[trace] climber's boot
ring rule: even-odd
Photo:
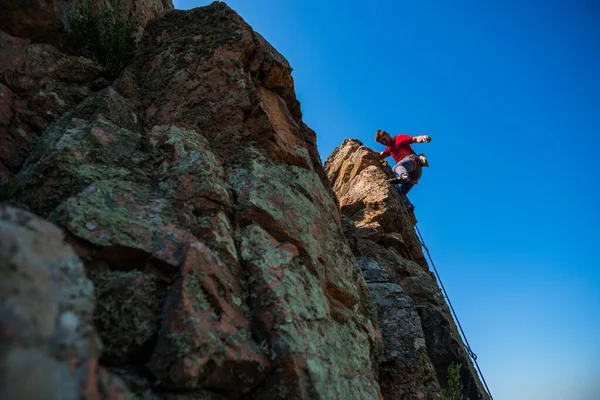
[[[409,184],[412,182],[407,174],[401,174],[396,178],[388,180],[389,183],[392,184],[396,185],[397,184]]]

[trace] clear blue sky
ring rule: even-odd
[[[290,61],[305,122],[317,132],[319,151],[323,160],[346,138],[358,138],[373,149],[382,150],[373,140],[374,131],[381,128],[393,133],[430,134],[434,141],[414,147],[427,153],[431,165],[411,194],[422,231],[496,400],[600,400],[600,168],[597,161],[600,148],[600,5],[593,1],[428,1],[372,1],[230,0],[229,4]],[[185,9],[206,5],[208,1],[174,0],[176,8]]]

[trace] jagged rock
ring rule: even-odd
[[[150,370],[171,389],[186,389],[205,388],[228,392],[229,396],[237,398],[257,383],[263,380],[270,365],[263,349],[252,339],[251,324],[241,307],[243,296],[240,285],[233,276],[219,261],[209,248],[199,242],[189,245],[181,272],[181,276],[172,286],[158,343],[148,365]]]
[[[376,328],[376,312],[361,272],[344,236],[339,211],[317,151],[314,133],[303,123],[288,62],[224,3],[187,11],[172,11],[148,25],[134,61],[112,87],[98,92],[62,116],[47,129],[16,178],[22,188],[14,201],[57,222],[65,231],[98,288],[100,313],[95,319],[108,348],[103,361],[127,372],[127,382],[137,382],[136,393],[149,393],[156,398],[199,398],[298,399],[380,399],[377,360],[381,353],[381,337]],[[151,314],[161,308],[160,319]],[[114,316],[136,314],[122,320]],[[117,301],[123,295],[131,301]],[[102,310],[114,310],[112,317]],[[152,295],[152,302],[142,301]]]
[[[3,170],[14,173],[18,171],[43,130],[58,117],[96,91],[109,84],[102,76],[106,69],[87,58],[68,56],[60,52],[53,46],[45,44],[31,44],[29,40],[16,38],[0,31],[0,182]]]
[[[144,155],[139,151],[142,145],[141,135],[135,131],[137,118],[132,110],[132,106],[112,89],[108,88],[85,100],[76,109],[67,113],[47,129],[37,145],[32,151],[19,176],[22,188],[21,194],[22,200],[35,214],[46,215],[56,208],[58,203],[76,194],[94,181],[114,179],[130,175],[137,165],[145,161]]]
[[[70,247],[64,241],[64,235],[57,227],[26,212],[0,204],[0,302],[0,398],[9,400],[66,399],[122,399],[129,398],[127,389],[119,379],[98,366],[100,351],[99,343],[92,325],[93,299],[93,285],[85,276],[83,264]]]
[[[366,398],[377,397],[377,390],[370,364],[369,323],[351,310],[358,301],[362,281],[347,246],[338,240],[341,231],[336,207],[328,191],[316,149],[314,135],[302,122],[287,61],[224,4],[216,3],[208,7],[187,12],[173,11],[149,26],[131,70],[142,84],[138,89],[143,95],[142,106],[146,130],[158,125],[191,126],[209,140],[212,150],[224,165],[226,178],[233,194],[233,213],[237,225],[233,239],[238,245],[239,262],[248,269],[252,278],[248,286],[251,310],[262,323],[256,330],[257,336],[271,347],[274,369],[260,398],[277,396],[285,392],[290,396],[306,397],[311,392],[355,396],[358,390]],[[350,341],[353,347],[346,357],[333,354],[328,344]],[[317,383],[308,388],[304,383],[309,379]],[[270,302],[272,309],[262,305],[259,301]],[[329,284],[339,290],[326,290]]]
[[[325,168],[333,189],[337,196],[342,213],[352,221],[352,236],[364,240],[369,240],[393,248],[406,259],[414,261],[427,270],[427,263],[421,250],[420,243],[411,225],[407,222],[409,218],[405,208],[400,200],[400,196],[394,185],[389,185],[387,180],[394,175],[386,162],[380,162],[364,148],[359,140],[347,139],[337,148],[330,155],[325,163]]]
[[[3,11],[0,15],[0,29],[5,31],[14,36],[30,39],[37,43],[46,43],[55,44],[59,39],[59,35],[64,29],[67,24],[68,7],[82,3],[88,0],[2,0],[2,7]],[[130,15],[134,15],[144,27],[152,19],[163,12],[174,8],[172,0],[123,0],[125,6],[123,11]],[[92,3],[96,9],[104,0],[92,0]]]
[[[345,217],[344,228],[366,279],[377,308],[384,346],[380,369],[380,382],[384,399],[403,399],[436,398],[440,393],[440,386],[445,387],[448,376],[448,368],[453,362],[463,366],[461,374],[464,394],[469,400],[479,400],[488,398],[464,348],[457,329],[435,279],[429,270],[418,240],[396,188],[388,183],[387,179],[393,175],[387,163],[381,163],[356,140],[346,139],[327,159],[325,167]]]
[[[359,257],[357,259],[377,308],[379,324],[383,339],[383,356],[380,360],[380,374],[379,379],[385,399],[440,399],[441,392],[434,369],[427,355],[425,336],[422,328],[420,319],[413,301],[398,284],[392,282],[391,276],[372,258]]]

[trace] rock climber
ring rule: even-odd
[[[431,142],[431,137],[427,135],[413,136],[405,134],[400,134],[393,137],[387,132],[383,130],[378,130],[375,135],[375,141],[387,146],[380,154],[370,149],[367,149],[373,153],[380,159],[384,159],[391,155],[396,163],[392,169],[398,177],[388,181],[392,184],[400,184],[399,191],[408,208],[409,212],[413,211],[414,207],[406,195],[419,180],[422,173],[422,167],[428,167],[429,165],[426,156],[422,153],[417,155],[410,145],[414,143],[426,143]]]

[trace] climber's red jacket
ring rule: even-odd
[[[387,156],[391,155],[395,161],[397,163],[407,156],[411,154],[416,154],[410,145],[412,142],[413,137],[409,135],[403,134],[399,134],[393,138],[394,142],[394,145],[389,146],[381,153]]]

